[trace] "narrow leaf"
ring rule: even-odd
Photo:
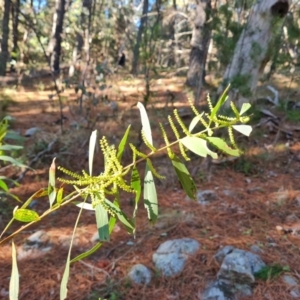
[[[15,195],[11,193],[7,192],[2,192],[0,190],[0,194],[4,194],[5,193],[5,195],[9,196],[19,202],[21,203],[23,202],[19,199],[20,198]]]
[[[0,151],[7,151],[16,150],[23,149],[23,147],[22,146],[12,145],[6,144],[4,145],[0,145]]]
[[[0,158],[0,162],[1,160],[3,161],[7,161],[21,168],[28,168],[27,166],[19,162],[15,159],[9,156],[1,155]]]
[[[152,145],[153,145],[152,135],[151,128],[149,120],[146,109],[142,103],[138,102],[137,105],[138,109],[139,107],[141,117],[142,127],[143,132],[144,130],[145,136],[148,142]]]
[[[186,148],[198,155],[202,157],[207,157],[207,155],[209,155],[213,158],[215,159],[218,157],[217,153],[214,152],[210,150],[207,146],[207,142],[204,140],[200,138],[188,136],[185,137],[179,140]]]
[[[134,226],[133,222],[129,219],[123,211],[119,208],[118,203],[113,203],[107,199],[105,199],[105,205],[115,214],[116,214],[119,220],[126,228],[129,233],[133,233],[134,229],[135,229]]]
[[[240,117],[242,115],[251,108],[251,104],[249,103],[243,103],[243,104],[240,111]]]
[[[25,140],[25,138],[21,136],[16,132],[12,130],[8,130],[5,136],[5,139],[9,139],[18,141],[20,142],[24,142]]]
[[[135,165],[132,170],[131,177],[131,188],[133,188],[136,193],[135,200],[135,206],[133,214],[133,218],[137,217],[136,216],[136,213],[138,208],[138,204],[140,199],[141,193],[141,180],[137,169]]]
[[[99,240],[102,241],[109,241],[110,237],[109,234],[108,215],[107,211],[101,204],[97,204],[95,207],[95,210],[97,227],[99,235]]]
[[[49,197],[50,209],[52,206],[55,201],[57,192],[56,193],[56,189],[53,189],[51,193],[50,192]]]
[[[188,197],[192,199],[196,199],[196,186],[192,178],[192,177],[186,167],[175,154],[174,156],[171,160],[176,173],[179,180],[184,190],[188,196]]]
[[[18,300],[19,290],[19,274],[17,264],[17,257],[16,248],[14,242],[12,242],[12,270],[9,287],[9,299],[12,300]]]
[[[83,259],[89,256],[99,249],[103,243],[99,242],[89,250],[83,253],[82,253],[71,260],[70,263],[74,263],[75,262]]]
[[[82,202],[75,205],[78,207],[86,210],[92,210],[94,211],[95,209],[92,205],[91,203]]]
[[[89,146],[89,172],[92,177],[93,161],[94,155],[96,142],[97,136],[97,130],[94,130],[91,135],[90,137]]]
[[[56,189],[55,187],[56,179],[55,175],[56,171],[56,167],[55,162],[56,158],[54,158],[51,165],[49,169],[49,177],[48,190],[49,200],[50,208],[51,208],[56,198]]]
[[[0,180],[6,180],[12,182],[14,185],[19,186],[21,185],[17,182],[17,181],[10,178],[8,178],[4,176],[0,176]]]
[[[158,203],[156,190],[155,183],[153,177],[153,175],[148,165],[148,163],[146,163],[145,177],[144,180],[144,204],[146,209],[148,213],[148,217],[149,221],[154,222],[157,220],[158,214]]]
[[[25,209],[32,201],[33,199],[37,199],[48,195],[48,190],[46,189],[41,189],[36,192],[23,204],[21,208]]]
[[[57,193],[57,203],[60,204],[63,202],[63,190],[64,192],[63,188],[60,188]]]
[[[207,140],[216,147],[224,152],[229,155],[234,156],[240,156],[240,153],[238,149],[234,149],[228,146],[226,142],[220,138],[214,137],[207,137]]]
[[[81,209],[77,217],[74,227],[72,236],[68,253],[68,255],[64,272],[61,283],[60,288],[60,300],[63,300],[67,298],[68,289],[67,286],[69,278],[70,268],[71,252],[74,239],[76,230],[82,211],[82,209]]]
[[[246,136],[249,136],[250,135],[252,131],[252,127],[249,125],[233,125],[232,127],[237,131],[241,133]]]
[[[200,119],[204,113],[200,114],[202,115],[198,115],[193,118],[189,126],[189,132],[193,132],[192,131],[198,123],[199,123]]]
[[[130,130],[131,126],[130,124],[127,128],[127,129],[118,147],[118,151],[117,156],[118,160],[121,161],[124,150],[126,145]]]
[[[219,110],[222,106],[227,100],[228,98],[227,94],[230,87],[230,84],[229,84],[222,94],[217,103],[213,109],[211,113],[211,116],[209,116],[213,119],[216,115]]]
[[[20,208],[14,212],[14,218],[19,221],[24,222],[30,222],[39,220],[40,218],[37,212],[33,211],[34,210],[24,209]]]
[[[0,180],[0,188],[7,192],[8,191],[8,187],[6,183],[1,179]]]

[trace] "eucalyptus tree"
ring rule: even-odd
[[[290,8],[291,0],[257,0],[249,12],[247,21],[236,45],[233,56],[226,69],[223,79],[223,85],[221,85],[219,91],[225,86],[231,83],[231,99],[240,105],[247,100],[251,100],[255,92],[259,78],[266,64],[271,59],[270,52],[274,46],[275,37],[282,28],[282,23]]]
[[[134,47],[133,53],[132,68],[131,72],[134,74],[138,73],[137,72],[139,62],[140,52],[140,48],[142,40],[142,35],[145,27],[147,27],[148,16],[149,2],[148,0],[143,0],[143,4],[142,15],[140,19],[139,24],[136,40]]]
[[[48,56],[50,57],[50,61],[51,71],[55,73],[60,71],[60,61],[61,53],[62,45],[61,47],[62,41],[63,27],[64,21],[64,17],[69,5],[69,1],[72,1],[70,0],[55,0],[55,10],[53,15],[53,19],[52,28],[51,34],[48,47]]]
[[[4,0],[4,6],[2,24],[2,38],[1,42],[0,63],[0,76],[5,76],[6,72],[7,60],[8,62],[9,56],[9,50],[8,46],[9,40],[9,26],[10,16],[11,0]]]
[[[196,88],[195,97],[195,102],[199,101],[200,94],[204,79],[206,61],[209,43],[210,42],[211,34],[210,24],[207,21],[209,20],[211,13],[211,0],[196,0],[196,8],[193,27],[191,42],[191,49],[190,56],[189,69],[187,75],[187,80],[186,82],[188,86]]]

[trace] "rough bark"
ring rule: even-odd
[[[53,17],[53,23],[51,36],[48,48],[48,54],[50,58],[51,71],[55,73],[60,71],[60,63],[61,47],[63,28],[64,17],[66,10],[66,0],[56,0],[55,11]]]
[[[19,16],[20,0],[15,0],[11,8],[12,16],[12,20],[13,26],[12,26],[13,44],[13,50],[12,48],[13,55],[16,57],[13,59],[17,59],[19,55],[18,39],[19,33],[18,29],[19,21]]]
[[[89,61],[90,49],[89,45],[90,33],[91,25],[92,7],[93,1],[91,0],[83,0],[82,5],[82,10],[80,20],[81,27],[81,31],[77,32],[76,39],[76,44],[73,50],[72,57],[72,61],[71,65],[69,69],[69,75],[70,77],[74,76],[75,68],[76,65],[79,57],[82,56],[82,51],[84,47],[85,53],[86,62],[88,65]]]
[[[6,72],[6,68],[7,62],[9,58],[8,42],[9,38],[9,28],[10,8],[10,4],[11,4],[10,0],[5,0],[4,3],[4,10],[2,22],[2,38],[1,43],[0,62],[0,76],[5,76]]]
[[[197,5],[196,11],[196,15],[194,21],[194,26],[192,34],[191,45],[190,60],[186,83],[190,87],[197,88],[195,95],[195,102],[198,102],[201,90],[204,80],[205,68],[208,49],[211,36],[211,31],[209,26],[206,21],[208,20],[211,9],[211,0],[198,0]]]
[[[285,17],[289,10],[291,2],[291,0],[257,0],[256,4],[254,5],[250,14],[246,25],[240,37],[235,49],[233,57],[225,72],[223,79],[223,83],[218,91],[220,92],[231,82],[231,86],[230,99],[240,106],[244,102],[252,100],[256,89],[260,74],[271,57],[269,57],[270,51],[274,38],[277,33],[274,29],[277,21],[281,18]]]
[[[132,74],[136,74],[137,72],[139,62],[140,52],[141,51],[139,51],[142,39],[142,35],[146,22],[147,24],[148,14],[147,16],[148,10],[149,2],[148,0],[144,0],[143,5],[142,16],[140,22],[140,24],[138,30],[136,43],[134,47],[133,55],[132,70],[131,69]]]

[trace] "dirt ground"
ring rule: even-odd
[[[130,237],[120,223],[111,236],[111,241],[104,244],[96,253],[80,262],[71,264],[68,299],[76,300],[117,299],[201,299],[201,292],[215,277],[219,268],[213,257],[221,246],[230,245],[247,250],[256,245],[260,246],[262,259],[269,265],[276,264],[289,267],[289,273],[300,281],[300,240],[297,234],[300,228],[300,153],[299,132],[295,130],[292,137],[261,127],[254,127],[254,131],[249,140],[238,136],[237,143],[246,150],[244,155],[236,160],[214,164],[208,169],[204,168],[203,159],[195,158],[187,165],[193,175],[199,190],[215,190],[220,199],[206,206],[187,200],[165,156],[161,155],[153,160],[158,172],[168,178],[164,181],[156,180],[157,185],[160,215],[156,225],[148,224],[146,212],[141,201],[139,206],[136,238]],[[137,101],[143,101],[143,80],[128,80],[113,86],[108,92],[109,103],[91,104],[87,98],[83,105],[85,112],[79,116],[76,112],[76,95],[73,89],[66,89],[63,94],[64,134],[61,133],[60,118],[57,100],[49,88],[50,82],[43,81],[45,88],[23,87],[18,92],[9,87],[2,90],[12,101],[6,109],[6,113],[16,118],[11,127],[23,135],[28,128],[37,127],[41,130],[33,136],[25,139],[24,163],[32,162],[32,169],[22,179],[19,186],[10,190],[24,201],[41,187],[47,187],[48,169],[53,158],[57,156],[57,164],[75,171],[87,168],[88,139],[92,129],[98,129],[99,136],[106,135],[111,143],[118,144],[128,124],[132,124],[131,141],[137,141],[140,124],[139,115],[135,105]],[[70,236],[79,210],[71,205],[60,210],[28,230],[22,232],[13,240],[21,248],[27,236],[40,229],[47,231],[54,246],[51,250],[38,257],[33,255],[18,262],[20,277],[20,299],[41,300],[59,299],[59,290],[68,250],[63,238]],[[172,104],[189,117],[183,78],[173,77],[152,81],[153,94],[148,107],[155,141],[159,145],[164,143],[159,133],[158,121],[164,121],[172,109]],[[174,278],[164,278],[155,271],[152,261],[152,254],[162,242],[170,239],[191,237],[200,242],[201,248],[188,262],[182,273]],[[290,288],[280,277],[266,281],[257,280],[253,295],[244,299],[294,299],[290,294]],[[90,239],[96,231],[95,216],[85,210],[79,225],[72,257],[93,247]],[[8,299],[7,293],[11,268],[11,244],[0,245],[0,299]],[[126,277],[129,270],[136,263],[144,264],[153,270],[154,278],[149,286],[135,286]],[[17,203],[12,200],[1,208],[2,220],[0,227],[1,232],[11,215],[12,209]],[[122,208],[131,215],[133,209],[133,203],[130,195],[124,195],[121,199]],[[40,199],[34,209],[41,212],[48,208],[47,199]],[[99,151],[95,157],[95,168],[100,171],[104,163]],[[22,172],[13,168],[4,170],[7,175],[18,178]],[[111,106],[112,101],[118,103],[118,111]],[[23,224],[17,223],[11,228],[11,232]],[[125,156],[125,161],[130,162],[130,151]],[[279,232],[278,225],[285,229]],[[294,127],[298,124],[287,124]],[[257,119],[252,125],[257,125]]]

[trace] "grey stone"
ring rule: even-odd
[[[33,202],[32,200],[28,206],[28,208],[32,209],[33,207],[34,209],[34,205],[35,207],[38,203],[38,201],[37,200],[33,200]]]
[[[228,197],[236,197],[237,195],[238,194],[234,191],[228,190],[223,190],[223,194]]]
[[[91,238],[90,241],[90,242],[94,243],[99,241],[99,234],[97,229]]]
[[[160,245],[156,252],[154,253],[152,258],[156,268],[163,273],[161,274],[168,277],[175,275],[179,273],[183,270],[185,263],[188,258],[188,255],[194,254],[198,250],[200,246],[199,242],[193,239],[187,238],[183,238],[181,239],[176,239],[167,241]]]
[[[18,260],[29,258],[39,257],[43,255],[52,249],[52,245],[50,242],[50,238],[48,234],[43,230],[39,230],[27,238],[25,242],[22,247],[18,248]]]
[[[218,197],[214,191],[212,190],[206,190],[202,191],[198,191],[196,197],[198,203],[202,205],[206,205],[209,204],[214,201],[218,199]]]
[[[300,196],[298,196],[300,195],[296,196],[295,201],[296,205],[299,206],[300,206]]]
[[[39,131],[40,131],[40,128],[37,127],[33,127],[29,129],[25,132],[24,136],[26,137],[30,137],[32,136]]]
[[[223,261],[217,276],[218,280],[228,280],[237,284],[247,285],[251,285],[255,282],[254,274],[263,268],[265,264],[258,255],[254,254],[250,252],[238,249],[234,249],[232,252],[226,255]]]
[[[257,245],[252,245],[250,248],[250,250],[254,253],[259,254],[263,253],[263,250]]]
[[[232,252],[235,248],[235,247],[229,245],[222,248],[222,249],[218,251],[218,252],[214,257],[216,261],[220,264],[221,264],[226,255]]]
[[[134,282],[138,284],[149,284],[150,282],[152,277],[152,273],[151,272],[147,267],[142,264],[135,264],[131,269],[128,274],[128,277]]]
[[[300,298],[300,290],[298,287],[293,289],[290,291],[291,296],[298,299]]]
[[[23,248],[24,250],[34,248],[39,248],[47,245],[49,241],[50,238],[48,234],[43,230],[39,230],[28,237],[23,246]]]
[[[290,286],[296,286],[298,283],[295,278],[289,275],[284,275],[283,278],[284,282],[285,282]]]
[[[218,281],[214,281],[204,292],[201,299],[204,300],[235,300],[236,298],[234,294],[226,283]]]

